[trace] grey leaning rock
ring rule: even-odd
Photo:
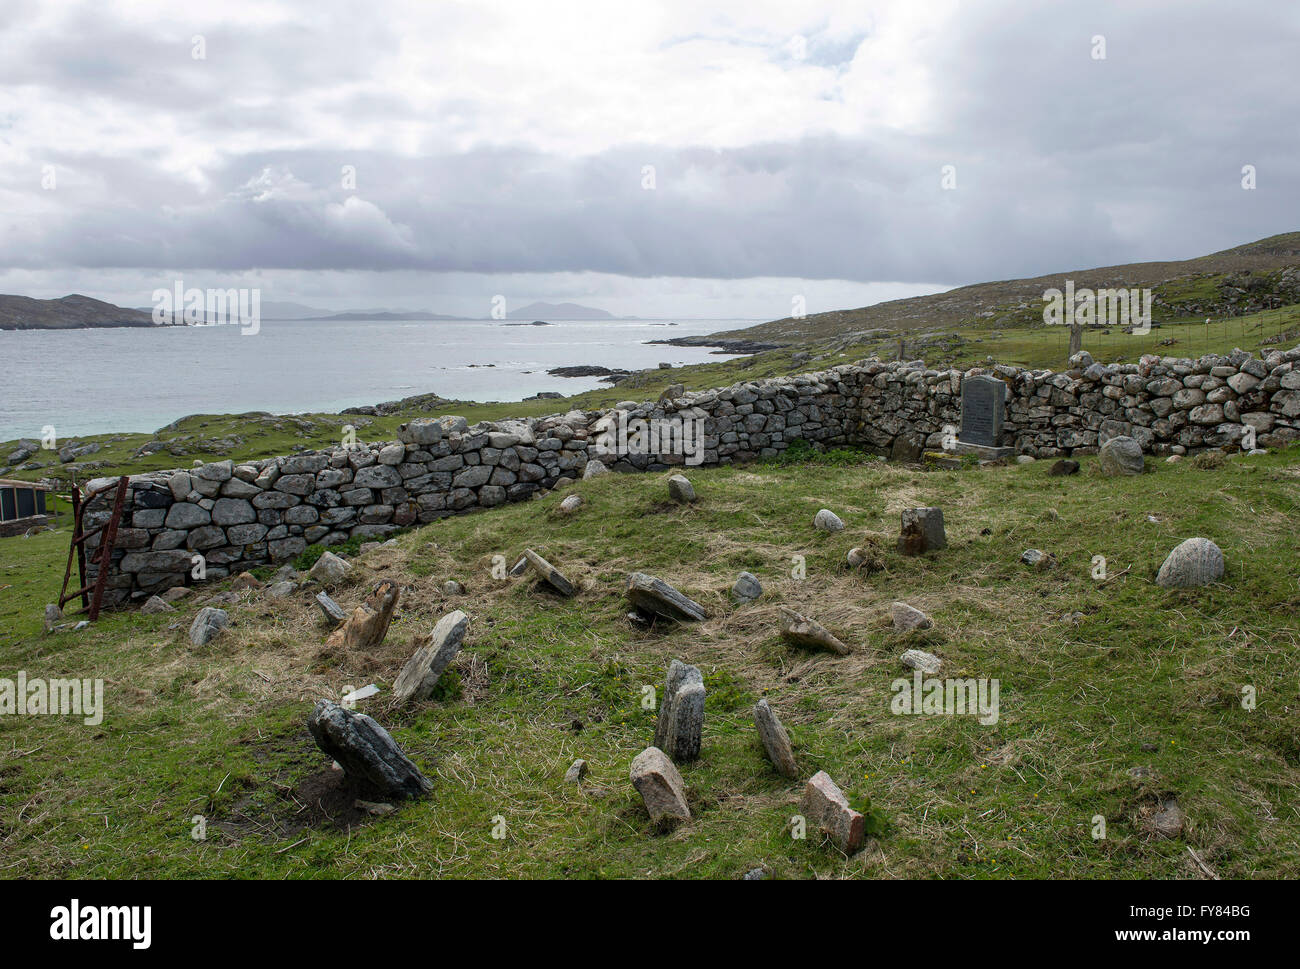
[[[633,606],[642,611],[678,621],[703,621],[708,617],[702,606],[659,579],[639,572],[629,574],[626,595]]]
[[[327,623],[332,627],[342,624],[347,617],[342,607],[325,592],[316,594],[315,600]]]
[[[228,627],[228,614],[223,610],[209,606],[200,610],[193,621],[189,631],[189,639],[194,646],[202,646],[208,643]]]
[[[322,751],[340,765],[347,774],[370,783],[388,797],[417,797],[428,793],[433,785],[403,752],[388,732],[369,716],[348,710],[333,701],[320,700],[308,720],[309,731]]]
[[[576,589],[573,584],[547,561],[531,549],[525,549],[523,554],[528,563],[541,579],[562,595],[571,598],[576,594]]]
[[[1168,588],[1183,588],[1203,586],[1218,580],[1225,574],[1225,560],[1222,552],[1213,541],[1200,537],[1188,538],[1171,551],[1159,570],[1156,580],[1158,585]]]
[[[1104,474],[1112,476],[1125,475],[1138,475],[1144,471],[1144,460],[1141,446],[1133,437],[1117,436],[1105,442],[1101,447],[1099,453],[1100,466]]]
[[[656,727],[655,746],[664,751],[675,763],[695,759],[700,752],[706,692],[702,675],[698,668],[674,659],[669,668]]]
[[[801,646],[827,649],[841,655],[849,655],[853,650],[841,641],[823,626],[791,609],[782,606],[782,636],[789,642]]]
[[[564,779],[565,784],[579,784],[588,772],[588,767],[587,762],[583,759],[576,759],[567,770]]]
[[[460,609],[441,618],[431,634],[428,642],[417,650],[404,666],[393,685],[394,701],[399,704],[425,700],[431,695],[441,674],[451,662],[460,649],[470,623],[470,617]]]
[[[691,816],[686,800],[684,782],[678,769],[662,750],[652,746],[644,750],[634,758],[630,768],[630,779],[641,797],[652,821],[658,824],[689,820]]]
[[[776,714],[771,708],[766,698],[759,700],[753,710],[754,721],[765,753],[777,771],[785,777],[794,778],[798,775],[798,769],[789,736]]]

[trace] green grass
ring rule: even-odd
[[[1206,470],[1153,460],[1141,478],[1104,479],[1089,458],[1077,477],[1049,478],[1048,463],[946,472],[836,459],[689,471],[701,500],[684,508],[667,502],[664,475],[608,475],[576,486],[586,503],[573,517],[556,513],[560,495],[433,523],[363,557],[336,599],[350,609],[380,577],[400,581],[404,596],[385,644],[365,656],[330,651],[307,589],[282,602],[245,592],[230,610],[235,627],[202,650],[184,635],[206,589],[168,615],[111,614],[83,633],[41,633],[41,607],[58,592],[67,530],[1,542],[0,675],[105,677],[107,714],[97,728],[70,717],[0,717],[0,877],[736,877],[759,865],[777,877],[1198,878],[1189,845],[1222,877],[1295,877],[1300,871],[1300,631],[1295,542],[1300,452],[1295,448]],[[385,693],[364,703],[435,782],[432,796],[347,832],[308,818],[307,783],[328,766],[303,727],[314,700],[374,681]],[[661,687],[672,657],[700,665],[709,690],[702,758],[683,767],[694,819],[670,834],[655,833],[626,775],[631,758],[653,740],[654,711],[642,708],[643,687]],[[759,748],[748,709],[765,695],[790,729],[804,776],[826,769],[879,832],[865,851],[847,859],[815,837],[796,842],[787,829],[802,787],[773,773]],[[1002,710],[994,727],[967,717],[892,716],[890,683],[905,672],[896,657],[911,646],[939,654],[950,675],[999,678]],[[440,615],[459,606],[474,622],[443,698],[400,712],[385,700],[401,664]],[[621,582],[633,568],[662,577],[703,603],[713,617],[705,624],[645,629],[627,623]],[[1151,581],[1166,552],[1191,534],[1214,538],[1229,560],[1224,581],[1203,590],[1168,591]],[[529,544],[582,587],[575,601],[547,596],[526,579],[492,579],[493,556],[513,557]],[[950,547],[915,560],[893,551],[901,507],[943,505]],[[777,636],[780,603],[816,618],[856,649],[848,658],[793,649]],[[1157,798],[1175,795],[1189,818],[1182,838],[1156,840],[1140,820]],[[886,570],[865,576],[839,568],[847,549],[869,536],[883,548]],[[936,628],[902,637],[887,622],[896,598],[928,611]],[[735,608],[726,593],[740,569],[755,572],[767,591],[755,605]],[[837,511],[849,528],[836,536],[814,532],[811,519],[821,506]],[[1043,573],[1019,564],[1025,547],[1053,551],[1060,567]],[[581,792],[561,782],[575,756],[592,770]],[[465,582],[467,595],[446,600],[440,586],[449,577]],[[1099,553],[1115,578],[1102,585],[1089,576]],[[193,816],[207,818],[207,841],[190,838]],[[806,558],[807,580],[791,577],[792,556]],[[1107,839],[1090,837],[1096,814],[1107,818]],[[1255,688],[1257,709],[1241,708],[1244,686]],[[495,817],[505,818],[507,838],[492,838]]]

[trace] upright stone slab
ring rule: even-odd
[[[942,509],[938,507],[907,508],[901,512],[901,529],[899,543],[899,549],[903,554],[918,555],[946,547],[946,535]]]
[[[758,701],[753,710],[754,720],[764,749],[769,759],[780,774],[789,778],[797,777],[798,770],[789,736],[776,714],[771,708],[766,698]]]
[[[865,834],[865,819],[861,813],[851,808],[846,797],[830,777],[823,771],[813,776],[807,784],[799,809],[809,824],[822,832],[846,855],[851,855],[861,848]]]
[[[958,443],[988,448],[995,448],[1000,446],[1007,387],[1003,380],[983,375],[974,375],[963,378],[961,389],[961,426],[958,436]]]
[[[655,747],[649,747],[638,755],[631,764],[630,778],[642,798],[652,821],[658,823],[689,820],[691,816],[686,800],[683,780],[677,768],[664,752]]]
[[[427,699],[431,694],[441,674],[459,651],[470,622],[469,616],[461,610],[457,610],[443,617],[436,625],[427,643],[415,652],[403,668],[393,686],[394,698],[398,704]]]
[[[696,667],[673,660],[668,671],[656,728],[655,746],[664,751],[675,763],[695,759],[700,753],[705,697],[705,688],[701,671]]]

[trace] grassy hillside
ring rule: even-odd
[[[788,318],[718,335],[730,338],[803,344],[837,338],[850,338],[865,331],[884,330],[894,334],[916,330],[1041,325],[1042,295],[1049,288],[1063,289],[1068,278],[1079,288],[1153,288],[1157,299],[1164,298],[1175,305],[1172,312],[1155,314],[1160,321],[1186,318],[1177,311],[1177,304],[1190,287],[1199,286],[1208,294],[1214,284],[1233,274],[1270,274],[1285,267],[1300,266],[1300,231],[1276,236],[1191,260],[1131,264],[1061,272],[1033,278],[980,283],[933,295],[891,301],[867,307],[811,315],[801,319]]]
[[[1300,660],[1295,539],[1300,449],[1205,468],[1153,461],[1141,478],[1101,478],[1091,458],[1077,477],[1049,478],[1047,464],[931,472],[839,453],[816,464],[692,470],[698,504],[668,504],[663,475],[609,475],[575,486],[586,502],[572,518],[557,514],[558,495],[437,523],[363,556],[336,598],[350,609],[382,577],[402,584],[400,610],[383,646],[363,656],[329,648],[308,587],[286,601],[238,592],[231,630],[203,649],[190,646],[185,631],[210,587],[180,602],[177,615],[112,614],[85,632],[41,633],[41,612],[61,578],[66,531],[0,542],[0,675],[104,677],[108,714],[96,728],[69,717],[0,717],[0,877],[737,877],[757,866],[780,878],[1204,878],[1188,847],[1223,878],[1300,875],[1300,730],[1294,713]],[[433,795],[383,818],[356,818],[303,726],[314,701],[374,681],[385,692],[363,702],[434,781]],[[632,757],[652,741],[655,715],[640,705],[644,685],[660,689],[671,658],[698,664],[708,687],[702,759],[683,768],[694,819],[670,834],[655,833],[626,774]],[[788,833],[802,785],[774,774],[758,746],[749,708],[765,695],[790,729],[805,778],[821,768],[888,827],[855,857]],[[910,646],[940,655],[950,675],[1000,679],[1001,719],[990,727],[970,717],[893,716],[890,687]],[[473,616],[467,643],[438,699],[399,712],[388,707],[389,686],[416,643],[452,607]],[[626,621],[622,580],[634,568],[662,577],[703,603],[713,617],[704,624],[643,629]],[[1223,582],[1202,590],[1167,591],[1151,581],[1166,552],[1192,534],[1215,539],[1229,561]],[[511,557],[532,545],[582,587],[576,600],[556,599],[525,579],[492,579],[492,556]],[[903,506],[943,505],[950,547],[920,559],[893,551]],[[793,649],[778,638],[778,605],[798,607],[856,647],[849,657]],[[903,636],[889,626],[889,605],[900,598],[931,614],[935,629]],[[1148,827],[1151,810],[1173,796],[1188,816],[1181,836],[1161,840]],[[875,539],[886,568],[869,576],[840,569],[847,548]],[[767,591],[755,605],[734,607],[726,592],[742,568],[756,573]],[[812,530],[818,508],[833,508],[849,526],[837,536]],[[1037,572],[1018,561],[1029,546],[1055,553],[1059,568]],[[580,791],[561,781],[576,756],[592,767]],[[1102,584],[1089,576],[1093,556],[1102,554],[1113,578]],[[448,599],[440,585],[455,577],[468,592]],[[206,817],[207,841],[191,839],[194,816]],[[791,577],[793,555],[806,556],[807,579]],[[1094,815],[1107,819],[1106,839],[1092,838]],[[1256,709],[1242,708],[1243,687],[1254,687]],[[505,818],[505,839],[492,838],[495,817]]]

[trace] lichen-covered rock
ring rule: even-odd
[[[776,714],[771,708],[766,698],[759,700],[753,710],[754,719],[761,743],[768,758],[779,773],[790,778],[797,777],[798,768],[789,736]]]
[[[702,606],[661,580],[636,571],[629,575],[626,594],[632,605],[642,611],[678,621],[703,621],[708,617]]]
[[[1199,536],[1186,540],[1171,551],[1159,570],[1156,580],[1158,585],[1168,588],[1196,587],[1207,585],[1221,578],[1225,571],[1225,560],[1222,552],[1213,541]]]
[[[691,503],[696,501],[696,492],[690,481],[682,475],[673,475],[668,480],[669,495],[675,501],[682,503]]]
[[[1142,474],[1144,467],[1144,460],[1141,446],[1134,438],[1126,436],[1118,436],[1112,438],[1102,445],[1099,454],[1100,467],[1105,474],[1113,476]]]
[[[194,646],[203,646],[210,642],[229,626],[228,614],[224,610],[210,606],[202,608],[192,622],[189,632],[189,639]]]
[[[325,551],[309,571],[309,577],[321,585],[327,587],[336,585],[343,581],[351,571],[352,567],[347,561],[331,552]]]
[[[731,591],[732,597],[735,601],[745,603],[752,602],[759,598],[763,592],[762,585],[754,575],[746,571],[740,573]]]
[[[894,602],[891,607],[891,615],[894,629],[901,632],[908,632],[918,629],[929,629],[932,625],[932,620],[922,611],[906,603],[900,602]]]
[[[406,755],[387,731],[369,716],[351,711],[329,700],[320,700],[308,720],[309,731],[321,750],[339,764],[347,774],[366,781],[390,797],[419,797],[431,791],[432,784]]]
[[[830,839],[832,843],[847,855],[851,855],[861,848],[865,835],[865,817],[850,806],[847,799],[828,774],[821,770],[809,780],[800,803],[800,810],[810,827],[820,831]]]
[[[669,668],[656,727],[655,745],[668,754],[675,763],[695,759],[700,752],[706,692],[701,671],[696,667],[673,659]]]
[[[641,797],[652,821],[658,824],[689,820],[691,816],[685,794],[685,785],[678,769],[662,750],[652,746],[641,752],[633,761],[630,768],[630,779]]]
[[[817,512],[814,518],[814,527],[818,530],[833,533],[839,532],[843,530],[845,526],[842,520],[833,512],[828,509],[823,508]]]
[[[439,620],[426,643],[417,650],[404,666],[393,686],[394,700],[399,704],[424,700],[431,695],[442,673],[451,662],[461,647],[470,623],[469,615],[460,610],[456,610]]]

